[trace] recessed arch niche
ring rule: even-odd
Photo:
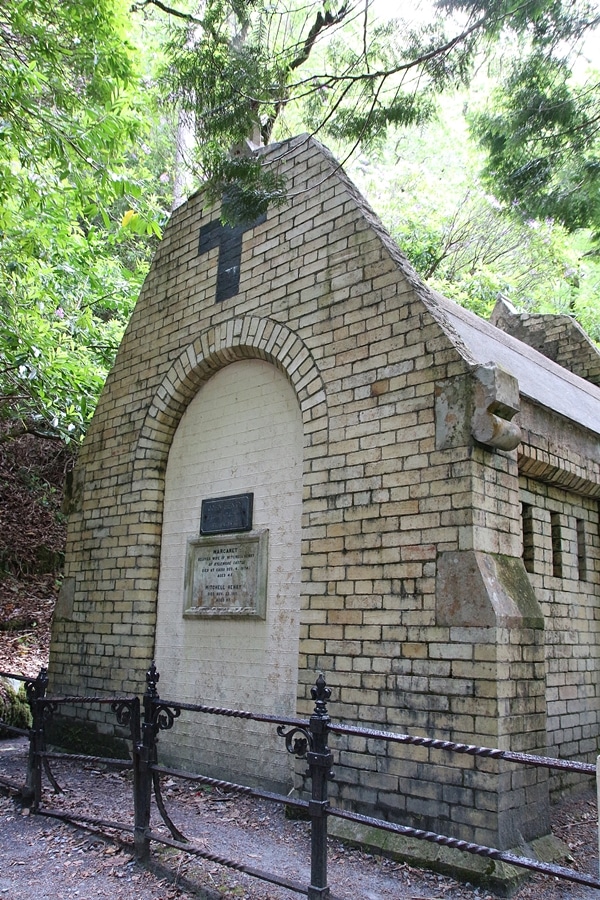
[[[300,591],[303,436],[302,414],[294,388],[279,369],[263,359],[246,359],[227,364],[204,383],[183,414],[174,435],[167,461],[156,630],[156,662],[167,696],[190,702],[256,710],[271,714],[294,715],[297,692]],[[264,617],[233,616],[189,617],[184,614],[187,603],[186,569],[189,543],[199,537],[202,500],[244,493],[253,493],[253,532],[267,533],[267,581]],[[268,772],[273,785],[283,786],[291,782],[290,762],[273,727],[231,718],[184,715],[173,732],[161,735],[162,754],[168,758],[171,742],[176,741],[178,766],[185,762],[198,771],[249,783]],[[246,750],[239,754],[240,742]]]

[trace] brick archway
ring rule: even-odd
[[[220,369],[235,361],[254,358],[262,359],[275,365],[291,383],[297,395],[305,430],[305,443],[324,443],[327,439],[326,398],[322,377],[306,345],[288,328],[270,319],[249,316],[237,318],[206,330],[182,351],[163,378],[150,405],[140,432],[135,456],[131,501],[135,507],[136,486],[143,480],[143,490],[161,490],[167,458],[175,430],[188,404],[205,382]]]

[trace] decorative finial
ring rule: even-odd
[[[331,696],[331,690],[326,686],[326,682],[323,673],[320,673],[313,688],[311,688],[311,693],[312,699],[316,701],[314,715],[321,717],[326,717],[328,714],[326,705]]]
[[[156,668],[154,660],[146,674],[146,683],[147,685],[146,694],[151,697],[158,697],[157,685],[160,679],[160,675]]]

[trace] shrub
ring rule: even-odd
[[[16,691],[8,680],[0,678],[0,720],[4,723],[11,726],[25,729],[30,727],[32,722],[30,709],[27,700],[24,685],[22,685]],[[11,732],[0,726],[0,738],[6,738],[12,736]]]

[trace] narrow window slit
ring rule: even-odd
[[[530,573],[534,573],[534,564],[535,554],[533,520],[533,508],[530,504],[522,503],[522,521],[523,543],[523,559],[526,571]]]
[[[559,578],[563,578],[563,563],[562,540],[562,531],[560,517],[559,513],[551,513],[551,527],[552,549],[552,562],[553,576]]]
[[[586,536],[586,525],[585,521],[581,519],[576,519],[577,546],[577,553],[579,581],[588,581],[587,543]]]

